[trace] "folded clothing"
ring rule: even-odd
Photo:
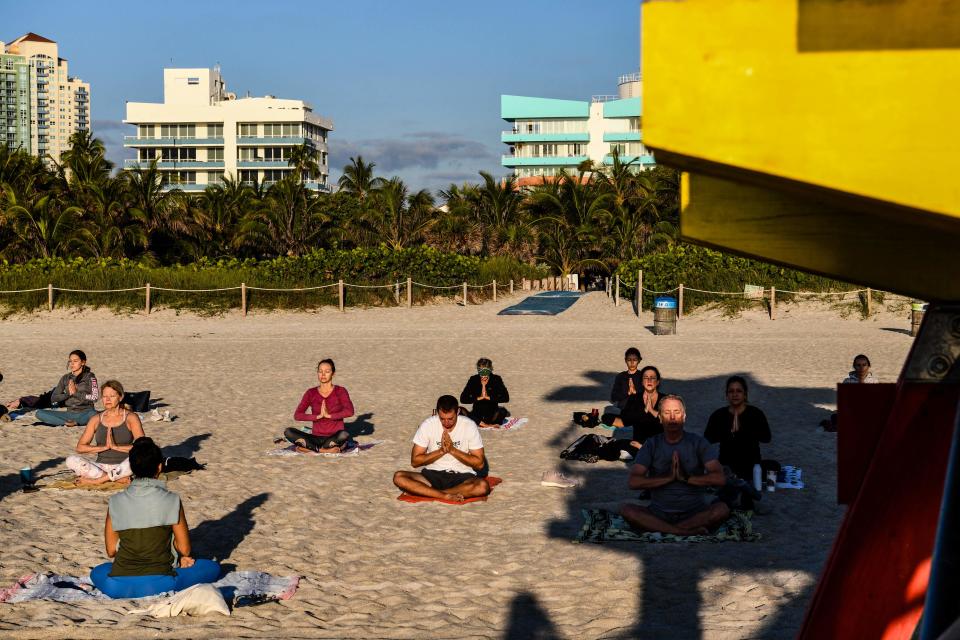
[[[528,419],[521,417],[511,417],[504,420],[501,424],[493,426],[483,426],[478,428],[484,430],[517,430],[528,424]]]
[[[486,501],[488,496],[483,496],[468,498],[462,501],[456,501],[430,497],[416,496],[402,492],[397,499],[401,501],[412,503],[427,502],[438,502],[444,504],[458,505],[475,502]],[[488,476],[485,478],[492,492],[493,488],[502,483],[502,479],[498,477]]]

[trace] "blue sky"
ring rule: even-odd
[[[127,156],[120,141],[132,128],[122,124],[125,101],[161,101],[163,67],[211,67],[219,62],[230,91],[308,100],[318,114],[332,118],[335,128],[329,139],[331,172],[335,181],[352,155],[377,163],[377,174],[402,176],[411,188],[439,189],[453,182],[476,181],[478,169],[502,175],[499,159],[506,147],[498,139],[506,123],[499,118],[499,95],[511,94],[586,100],[593,94],[615,94],[618,75],[636,71],[639,64],[639,0],[603,0],[599,2],[540,0],[465,2],[454,0],[393,0],[230,2],[168,0],[162,3],[53,1],[0,3],[0,39],[9,42],[29,30],[57,41],[73,75],[90,83],[94,135],[106,141],[109,157],[117,163]]]

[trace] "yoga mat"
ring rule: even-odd
[[[398,496],[397,500],[410,503],[431,502],[438,502],[443,504],[456,505],[460,505],[475,502],[486,501],[488,496],[484,496],[469,498],[459,502],[437,498],[424,497],[420,496],[414,496],[406,493],[402,493]],[[502,479],[498,477],[488,476],[486,479],[492,492],[494,487],[502,483]]]
[[[513,418],[511,417],[503,422],[502,424],[494,426],[478,426],[479,429],[486,431],[499,431],[518,430],[528,423],[528,418]]]
[[[551,292],[544,292],[528,297],[517,304],[500,311],[498,315],[526,315],[555,316],[571,307],[580,297],[582,293],[570,291],[555,291]]]

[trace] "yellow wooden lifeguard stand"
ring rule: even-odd
[[[923,611],[922,637],[935,638],[960,613],[960,601],[943,602],[944,590],[960,586],[948,567],[958,559],[957,534],[949,521],[959,500],[947,467],[960,393],[960,78],[960,3],[943,0],[647,0],[642,7],[642,56],[644,72],[644,143],[655,151],[657,161],[683,170],[681,232],[686,240],[933,302],[897,385],[891,391],[891,408],[885,424],[874,424],[876,446],[836,542],[801,632],[802,637],[910,637]],[[904,509],[898,499],[928,503]],[[845,419],[841,397],[841,446]],[[894,488],[912,482],[908,491]]]

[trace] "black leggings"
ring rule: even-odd
[[[342,448],[351,438],[349,432],[345,430],[341,430],[334,434],[327,436],[319,436],[308,433],[296,428],[289,428],[285,430],[284,437],[292,443],[296,444],[302,440],[306,448],[317,451],[334,447]]]
[[[489,425],[494,425],[502,423],[506,417],[509,417],[510,413],[507,409],[490,400],[478,400],[467,415],[478,424],[482,422]]]

